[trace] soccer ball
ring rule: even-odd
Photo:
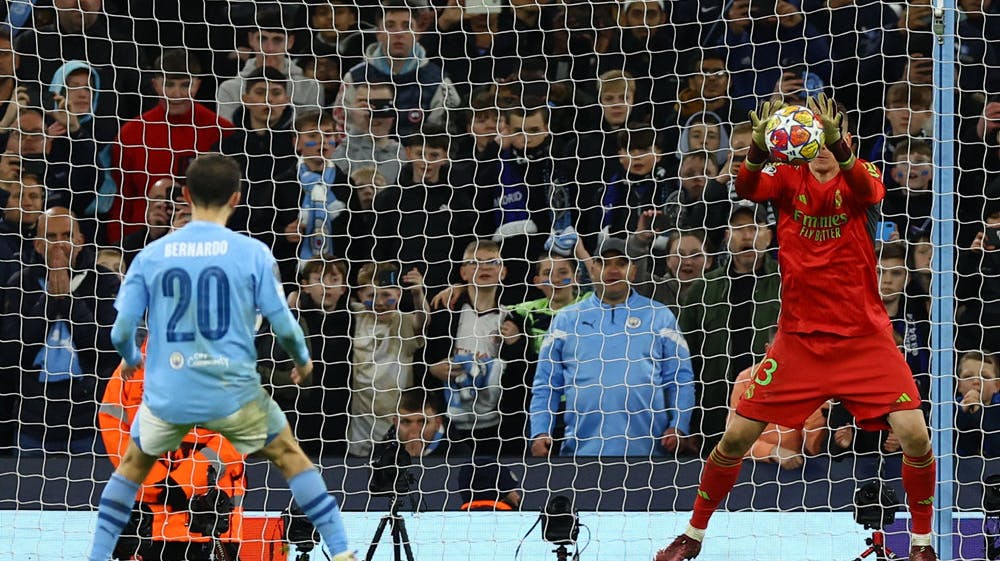
[[[765,142],[771,161],[795,165],[799,165],[807,163],[815,158],[819,153],[824,143],[824,135],[821,119],[806,107],[793,105],[781,108],[767,123],[765,131]]]

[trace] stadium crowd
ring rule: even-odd
[[[5,137],[0,165],[0,324],[0,446],[19,454],[102,452],[96,414],[119,359],[110,342],[116,288],[138,250],[191,220],[182,191],[186,168],[196,155],[214,150],[236,158],[244,172],[243,198],[229,225],[272,247],[289,302],[307,334],[317,369],[306,388],[291,387],[291,363],[263,324],[258,337],[259,369],[309,454],[366,456],[392,426],[416,456],[663,456],[704,454],[719,440],[735,400],[769,344],[781,308],[773,208],[738,200],[732,182],[752,140],[746,112],[769,98],[800,104],[825,91],[846,109],[857,155],[878,165],[888,192],[873,221],[883,300],[924,401],[929,400],[932,161],[932,8],[926,0],[897,4],[865,0],[635,0],[594,2],[575,0],[318,0],[301,3],[40,1],[24,27],[0,38],[0,118]],[[960,0],[958,97],[953,119],[960,142],[953,171],[957,224],[956,328],[959,448],[962,454],[1000,456],[1000,392],[996,386],[1000,327],[1000,1]],[[830,402],[802,428],[773,427],[752,450],[753,458],[798,468],[804,454],[900,451],[892,433],[860,434],[844,409]]]

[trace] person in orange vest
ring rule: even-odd
[[[804,461],[803,454],[810,456],[818,454],[821,450],[827,436],[826,415],[831,403],[827,401],[809,416],[801,430],[769,423],[745,456],[756,461],[778,463],[783,469],[794,469],[800,467]],[[738,375],[733,387],[730,402],[730,418],[736,410],[737,403],[748,390],[752,378],[763,365],[759,363],[744,370]]]
[[[522,496],[517,479],[507,467],[496,463],[496,459],[473,458],[472,464],[463,464],[459,474],[459,488],[463,503],[460,509],[464,511],[512,511],[519,510]]]
[[[211,560],[238,561],[242,523],[242,500],[246,489],[245,456],[238,453],[231,443],[219,434],[196,427],[186,435],[180,448],[161,457],[144,482],[137,496],[140,510],[152,514],[151,544],[145,540],[139,540],[143,545],[136,550],[136,540],[121,539],[114,555],[120,559],[153,559],[165,561],[206,561]],[[140,367],[131,379],[123,382],[120,365],[114,373],[104,393],[98,417],[102,437],[112,463],[117,467],[128,445],[131,424],[142,400],[144,369]]]

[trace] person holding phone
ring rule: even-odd
[[[957,331],[956,348],[962,350],[995,349],[1000,338],[1000,180],[995,180],[985,189],[986,203],[984,210],[982,229],[978,232],[968,248],[960,253],[957,269],[958,275],[956,294],[959,303],[956,317]]]

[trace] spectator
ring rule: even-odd
[[[348,428],[348,450],[352,456],[369,457],[373,443],[381,440],[391,426],[402,391],[413,385],[417,351],[424,345],[423,334],[427,313],[422,276],[415,267],[402,275],[398,267],[385,263],[368,263],[359,270],[353,308],[351,398]],[[409,301],[411,311],[405,313],[400,310],[404,289]]]
[[[148,244],[162,237],[171,231],[171,223],[174,213],[174,202],[175,192],[180,190],[172,178],[166,177],[156,181],[147,189],[147,197],[146,214],[144,222],[140,228],[122,239],[121,244],[126,265],[130,265],[135,256]]]
[[[134,39],[110,24],[101,0],[54,0],[55,16],[54,22],[34,30],[29,29],[17,36],[14,47],[21,61],[17,73],[18,83],[27,87],[34,107],[49,107],[44,91],[49,88],[51,79],[70,56],[86,56],[84,62],[97,71],[94,81],[103,85],[103,92],[96,105],[93,138],[100,143],[111,142],[119,132],[119,120],[131,120],[141,113],[139,64]]]
[[[929,230],[933,221],[932,216],[933,190],[932,186],[933,170],[933,156],[931,143],[917,140],[907,140],[896,145],[891,158],[892,164],[886,175],[893,180],[887,182],[887,192],[882,204],[882,215],[896,224],[901,239],[907,239]]]
[[[685,123],[678,144],[678,151],[681,156],[697,151],[703,151],[709,153],[718,166],[722,166],[728,159],[729,135],[725,124],[717,114],[710,112],[693,114]]]
[[[339,68],[351,68],[362,60],[367,42],[363,34],[373,32],[374,28],[371,24],[360,19],[357,2],[350,0],[331,0],[327,2],[318,4],[312,7],[310,20],[313,40],[308,54],[316,56],[317,60],[329,58],[337,59]],[[334,99],[335,95],[324,98],[330,100]]]
[[[583,204],[585,210],[580,220],[587,225],[580,229],[589,234],[585,239],[587,247],[596,247],[597,243],[587,238],[600,235],[624,238],[637,231],[640,217],[643,212],[656,209],[663,205],[671,191],[676,189],[676,184],[668,180],[668,165],[655,130],[651,128],[621,129],[617,134],[619,170],[607,177],[604,187],[592,190],[594,198]]]
[[[752,460],[778,464],[783,469],[796,469],[802,466],[804,460],[803,456],[815,456],[821,452],[827,437],[825,412],[829,409],[829,403],[825,403],[805,420],[803,427],[799,428],[782,426],[772,423],[767,426],[751,447],[746,456]],[[763,361],[740,372],[735,381],[730,399],[730,417],[734,414],[738,402],[742,395],[747,392],[753,378],[763,366]]]
[[[758,106],[761,99],[776,93],[784,94],[805,85],[785,78],[786,71],[799,77],[806,71],[817,75],[825,84],[829,81],[830,68],[828,40],[807,23],[798,1],[754,2],[747,0],[736,0],[730,6],[726,15],[728,24],[724,43],[729,49],[728,63],[732,84],[733,103],[738,111],[746,112]]]
[[[358,83],[372,84],[391,83],[395,85],[395,96],[393,105],[400,113],[401,117],[397,125],[399,135],[405,146],[408,137],[420,132],[424,120],[438,126],[444,126],[446,122],[446,110],[459,105],[459,96],[441,68],[425,58],[425,50],[416,40],[419,30],[411,9],[403,0],[388,0],[383,2],[377,16],[378,42],[366,48],[364,61],[347,71],[343,78],[343,86],[336,106],[343,106],[344,99],[356,99],[353,90]]]
[[[726,124],[735,122],[733,107],[729,92],[730,79],[726,64],[726,57],[721,51],[705,50],[691,65],[685,87],[679,93],[675,110],[677,114],[674,124],[686,123],[693,116],[700,113],[718,115]]]
[[[460,469],[458,479],[459,492],[463,503],[459,509],[463,511],[514,511],[520,509],[522,494],[519,488],[518,482],[507,466],[499,464],[494,460],[486,458],[474,457],[470,463],[464,463]]]
[[[554,318],[542,347],[533,387],[530,413],[531,419],[532,455],[542,457],[554,452],[552,433],[561,398],[565,396],[566,435],[558,454],[566,456],[656,456],[691,453],[697,448],[691,433],[690,418],[695,405],[693,378],[688,348],[672,314],[665,306],[637,294],[630,288],[636,273],[626,254],[625,241],[606,237],[597,254],[596,294],[560,311]]]
[[[501,411],[498,407],[505,390],[503,386],[505,363],[502,347],[506,344],[500,330],[505,314],[498,305],[500,285],[505,275],[498,244],[490,241],[473,241],[464,249],[461,276],[466,285],[453,309],[444,308],[431,312],[424,358],[430,375],[445,387],[449,421],[449,440],[473,448],[473,455],[495,456],[499,453],[518,455],[524,451],[524,438],[513,440],[502,438],[507,434],[523,434],[523,426],[518,430],[503,425],[510,422],[508,415],[518,411]]]
[[[75,219],[67,208],[53,206],[38,219],[35,249],[43,262],[24,268],[13,276],[3,290],[3,312],[2,327],[5,333],[18,333],[18,338],[4,342],[2,356],[6,367],[21,369],[18,445],[25,454],[35,455],[48,452],[91,453],[101,449],[95,439],[96,397],[119,361],[110,340],[110,333],[116,314],[113,304],[118,285],[117,278],[95,264],[95,255],[89,247],[80,245],[80,236]]]
[[[722,241],[728,214],[731,209],[730,196],[726,186],[713,179],[719,175],[719,167],[709,153],[701,151],[684,154],[681,158],[679,172],[679,189],[670,191],[663,206],[663,224],[666,229],[678,228],[682,229],[701,228],[706,229],[713,244]]]
[[[488,177],[485,170],[477,175],[477,206],[486,225],[492,218],[496,228],[492,232],[493,241],[500,243],[508,273],[507,287],[503,296],[503,303],[525,301],[528,276],[532,270],[528,257],[542,253],[550,234],[568,233],[572,240],[558,246],[555,250],[567,255],[572,253],[575,242],[574,220],[576,191],[560,161],[561,152],[556,144],[550,128],[550,111],[546,105],[526,109],[516,108],[504,112],[501,135],[510,142],[502,144],[498,166],[492,168]]]
[[[724,432],[728,411],[731,384],[739,373],[762,359],[768,339],[768,330],[776,325],[780,308],[780,280],[777,261],[767,253],[773,236],[764,207],[760,205],[737,204],[732,207],[726,241],[730,262],[706,274],[704,280],[695,280],[680,308],[679,323],[691,347],[698,392],[698,406],[693,426],[704,436],[704,449],[711,449]]]
[[[639,219],[636,233],[629,237],[628,244],[630,255],[637,256],[635,260],[637,269],[636,291],[640,294],[668,306],[677,317],[680,312],[680,303],[687,299],[694,280],[703,279],[706,273],[714,268],[715,258],[714,249],[710,246],[703,229],[671,230],[664,236],[655,237],[651,225],[657,214],[646,211]],[[655,273],[655,258],[652,251],[664,238],[666,247],[665,272],[661,275]]]
[[[44,206],[44,189],[35,175],[22,174],[20,180],[4,181],[0,182],[0,186],[7,196],[7,202],[3,206],[3,219],[0,223],[0,285],[6,284],[23,266],[33,264],[37,259],[34,248],[35,228]]]
[[[96,255],[95,264],[107,270],[109,274],[115,276],[120,285],[124,280],[126,269],[122,252],[119,248],[109,247],[99,248]]]
[[[677,100],[678,86],[677,52],[687,39],[675,35],[673,26],[667,24],[668,16],[666,2],[659,0],[630,0],[622,3],[618,22],[620,31],[612,40],[606,54],[601,55],[600,69],[622,69],[636,79],[636,103],[649,106],[645,119],[661,125],[667,114],[656,115],[656,108],[668,108]]]
[[[931,138],[932,115],[931,106],[933,92],[931,86],[923,85],[911,85],[904,83],[896,83],[888,87],[885,98],[885,129],[875,136],[873,143],[868,151],[868,160],[881,165],[886,168],[896,147],[901,143],[916,138]]]
[[[145,218],[149,187],[161,178],[183,179],[187,167],[197,154],[208,151],[224,137],[232,127],[232,123],[219,117],[205,106],[193,101],[201,84],[199,63],[182,50],[172,49],[164,52],[155,66],[157,73],[151,79],[152,88],[159,99],[158,105],[123,126],[112,149],[112,167],[119,192],[112,205],[105,233],[108,242],[117,243],[123,237],[140,230]]]
[[[729,136],[729,142],[728,159],[722,167],[718,176],[708,182],[715,182],[725,186],[729,194],[730,199],[734,202],[740,198],[735,191],[734,183],[740,167],[748,154],[752,135],[752,128],[750,122],[735,123]],[[721,232],[718,232],[720,238],[716,239],[714,231],[710,237],[714,243],[721,240]]]
[[[100,95],[100,74],[86,63],[74,60],[59,67],[51,78],[51,85],[48,90],[52,98],[51,104],[45,108],[51,122],[46,129],[46,167],[45,182],[48,192],[47,205],[69,207],[82,222],[86,238],[93,240],[98,215],[106,213],[105,200],[109,205],[111,197],[103,197],[98,201],[98,188],[112,196],[116,190],[109,171],[102,170],[110,167],[110,142],[100,144],[95,137],[95,112]]]
[[[896,25],[887,31],[880,46],[884,57],[883,73],[881,77],[884,82],[890,83],[901,81],[913,84],[933,84],[933,60],[931,56],[934,46],[934,33],[932,29],[933,11],[930,0],[911,0],[900,8]]]
[[[444,72],[455,82],[457,92],[462,99],[468,99],[472,90],[481,86],[493,84],[515,72],[520,64],[517,35],[512,28],[513,21],[509,18],[501,18],[502,7],[500,0],[465,0],[462,6],[452,9],[451,14],[446,8],[437,22],[441,40],[438,54],[442,55]],[[457,17],[446,17],[456,12]]]
[[[428,392],[419,386],[403,390],[400,394],[397,407],[397,413],[393,420],[396,432],[396,437],[413,459],[417,459],[428,456],[439,457],[449,456],[453,452],[460,451],[449,442],[446,436],[443,407],[440,397],[436,392]]]
[[[956,396],[959,406],[956,411],[956,427],[957,431],[956,450],[960,456],[975,456],[989,458],[1000,457],[1000,406],[1000,374],[995,356],[976,351],[963,353],[958,362],[958,381]]]
[[[289,294],[288,301],[307,333],[307,340],[315,364],[311,389],[303,395],[294,411],[296,418],[296,434],[300,437],[304,447],[310,453],[324,455],[343,454],[345,450],[349,389],[352,323],[353,319],[349,304],[347,285],[347,264],[343,260],[318,257],[304,263],[298,278],[298,290]]]
[[[243,97],[243,107],[235,115],[244,128],[226,138],[220,143],[219,152],[232,156],[240,163],[245,182],[241,204],[230,217],[229,226],[238,231],[245,231],[269,246],[273,246],[276,236],[288,233],[288,225],[294,218],[283,224],[275,223],[280,219],[287,219],[284,213],[274,211],[290,209],[289,202],[298,198],[296,193],[283,192],[280,203],[274,179],[283,176],[296,166],[295,148],[296,136],[293,127],[294,113],[287,90],[287,76],[266,65],[244,79],[246,90]]]
[[[1000,245],[997,241],[997,233],[1000,229],[1000,179],[990,184],[986,190],[986,204],[983,211],[983,220],[980,224],[980,230],[968,249],[960,251],[957,267],[959,274],[956,286],[957,313],[956,317],[957,331],[956,349],[960,351],[987,349],[991,351],[1000,339],[1000,266]]]
[[[453,264],[462,262],[463,251],[473,234],[476,218],[471,201],[464,191],[468,176],[460,167],[449,163],[450,136],[436,129],[427,129],[422,135],[411,138],[406,148],[409,161],[401,168],[399,185],[388,186],[375,198],[376,224],[376,258],[381,261],[400,261],[403,271],[416,266],[423,271],[425,286],[433,294],[449,283]]]
[[[347,211],[339,214],[332,224],[332,229],[334,241],[333,246],[340,249],[349,265],[348,277],[352,282],[356,279],[358,267],[363,263],[373,261],[377,242],[375,234],[375,226],[377,222],[377,215],[374,209],[374,202],[377,195],[385,189],[387,183],[384,177],[373,167],[357,169],[349,179],[349,190],[346,201]]]
[[[810,24],[830,41],[831,59],[837,61],[833,66],[830,84],[836,92],[837,98],[848,106],[864,111],[876,109],[883,94],[884,83],[882,73],[884,62],[882,54],[885,34],[895,27],[898,17],[892,4],[871,0],[802,0],[802,10],[808,15]]]
[[[269,68],[284,76],[286,94],[289,98],[288,105],[298,110],[319,109],[324,106],[323,93],[319,83],[305,76],[302,68],[293,62],[288,55],[295,45],[295,36],[288,33],[291,22],[285,22],[281,6],[265,6],[257,9],[256,24],[249,32],[249,42],[253,57],[249,59],[236,77],[222,82],[216,92],[217,109],[219,116],[236,123],[242,122],[238,114],[241,107],[246,105],[244,94],[250,90],[247,81],[257,79],[262,69]]]
[[[394,105],[394,86],[390,83],[358,84],[353,89],[354,96],[348,109],[344,137],[335,150],[332,157],[337,166],[344,174],[349,176],[357,169],[374,165],[389,184],[394,184],[398,181],[400,168],[406,158],[399,142],[392,136],[395,132],[398,113]]]
[[[325,255],[343,255],[342,248],[334,246],[333,225],[346,208],[347,190],[347,175],[338,169],[327,157],[330,151],[325,137],[334,130],[335,124],[330,114],[314,111],[299,113],[294,120],[295,138],[294,150],[298,157],[298,164],[284,171],[274,178],[269,208],[250,208],[261,229],[266,224],[273,224],[271,233],[275,235],[272,250],[278,263],[283,283],[292,283],[303,263],[314,257]],[[265,189],[269,186],[265,177],[258,186]],[[272,216],[265,218],[269,212]]]
[[[598,101],[601,115],[598,128],[594,131],[592,124],[596,120],[590,111],[583,111],[582,116],[592,118],[579,120],[576,127],[582,133],[575,146],[565,152],[577,157],[580,163],[576,173],[577,182],[585,190],[597,189],[614,174],[621,174],[623,170],[618,157],[619,151],[618,132],[624,128],[629,120],[635,106],[636,82],[631,75],[620,70],[609,70],[598,76]]]
[[[987,102],[984,107],[981,114],[976,122],[977,141],[985,142],[989,150],[983,163],[989,171],[1000,171],[1000,97]]]
[[[996,46],[1000,38],[1000,3],[993,0],[963,0],[958,3],[962,16],[957,28],[958,86],[964,92],[1000,92],[1000,52]]]

